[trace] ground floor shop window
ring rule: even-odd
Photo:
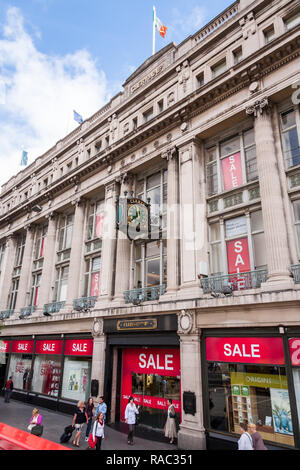
[[[79,358],[65,358],[64,367],[63,381],[62,386],[62,398],[75,400],[78,401],[82,400],[87,402],[90,394],[91,363],[91,360]]]
[[[255,423],[263,439],[281,444],[294,446],[294,438],[286,373],[285,367],[250,364],[242,364],[211,362],[208,365],[209,405],[209,418],[210,428],[216,430],[235,433],[240,433],[239,424],[242,422]]]
[[[13,380],[14,388],[26,391],[30,389],[29,385],[30,383],[30,375],[32,363],[32,354],[11,354],[9,368],[8,377],[12,376]]]
[[[44,394],[49,396],[58,397],[60,379],[61,375],[61,356],[47,355],[39,355],[35,358],[33,375],[32,382],[32,391]]]

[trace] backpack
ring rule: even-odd
[[[13,388],[13,383],[11,379],[9,379],[6,383],[6,387],[4,387],[8,390],[12,390]]]

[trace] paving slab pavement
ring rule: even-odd
[[[173,451],[177,449],[177,446],[169,444],[167,440],[163,442],[149,440],[135,437],[133,446],[129,446],[127,442],[127,435],[108,426],[105,426],[105,438],[102,444],[102,450],[148,450],[157,451],[162,450]],[[4,423],[27,432],[27,428],[34,406],[31,404],[27,404],[16,400],[12,400],[8,403],[4,403],[4,398],[0,396],[0,422]],[[42,437],[60,444],[60,437],[64,431],[64,428],[72,423],[72,417],[71,415],[39,407],[39,409],[43,417],[44,432]],[[88,444],[85,440],[85,427],[80,441],[80,448],[73,447],[71,438],[69,442],[62,444],[73,450],[88,450]]]

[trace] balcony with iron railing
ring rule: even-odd
[[[32,315],[32,313],[36,310],[36,306],[29,306],[27,307],[21,308],[19,318],[22,319],[23,319]]]
[[[49,304],[44,304],[43,313],[45,316],[50,315],[50,314],[59,312],[64,306],[65,305],[65,301],[55,301],[57,302],[47,303]]]
[[[88,297],[84,297],[77,299],[73,300],[73,306],[74,310],[79,311],[88,311],[93,308],[94,308],[97,297],[98,296],[92,296]]]
[[[125,303],[131,303],[135,305],[138,305],[143,302],[148,301],[158,300],[161,295],[165,294],[166,288],[166,284],[161,285],[148,287],[132,289],[133,290],[128,290],[124,292]]]
[[[224,275],[218,275],[201,279],[201,284],[204,294],[210,293],[217,294],[221,294],[230,295],[234,291],[238,291],[242,290],[260,288],[262,283],[267,281],[267,269],[257,269],[257,270],[241,273],[230,274]]]
[[[0,319],[1,321],[5,320],[9,318],[14,314],[14,310],[12,309],[8,309],[10,310],[1,311],[0,314]]]
[[[291,270],[294,280],[295,284],[300,284],[300,264],[294,264],[296,265],[291,265]]]

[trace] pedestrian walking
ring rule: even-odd
[[[177,436],[176,425],[175,417],[176,419],[176,414],[174,406],[172,403],[172,399],[168,399],[167,401],[168,405],[168,414],[164,429],[165,437],[169,438],[170,440],[170,444],[174,444],[174,440]]]
[[[77,405],[76,411],[75,411],[72,424],[75,428],[75,432],[76,432],[73,442],[73,446],[79,447],[80,436],[85,422],[86,423],[88,424],[88,418],[84,401],[79,401]]]
[[[10,401],[11,396],[13,389],[13,383],[12,376],[10,376],[5,385],[5,389],[4,387],[5,392],[5,396],[4,401],[7,403],[11,402]]]
[[[241,436],[238,442],[238,450],[253,450],[253,446],[252,439],[248,431],[248,427],[247,423],[240,423]]]
[[[253,446],[253,450],[268,450],[264,444],[262,437],[258,431],[256,430],[256,426],[254,423],[250,423],[252,424],[249,424],[249,430],[252,438]]]
[[[102,412],[103,414],[104,421],[106,421],[107,406],[105,402],[104,401],[104,397],[100,395],[98,405],[95,412],[95,419],[99,413]]]
[[[94,423],[93,428],[93,433],[92,431],[93,437],[93,441],[97,440],[96,441],[96,450],[101,450],[101,445],[104,438],[104,417],[102,412],[99,412]]]
[[[136,422],[136,415],[139,414],[139,405],[137,408],[134,403],[134,399],[131,395],[129,398],[129,402],[126,407],[125,412],[125,421],[129,426],[128,439],[128,443],[129,445],[133,445],[133,441],[134,429]]]
[[[41,436],[43,432],[43,418],[38,409],[36,408],[34,408],[32,412],[32,415],[30,419],[29,424],[27,428],[29,432],[35,435],[40,436]]]
[[[88,441],[88,440],[92,425],[93,417],[94,404],[93,399],[94,398],[90,397],[86,406],[86,414],[87,412],[88,422],[86,432],[86,436],[85,440]]]

